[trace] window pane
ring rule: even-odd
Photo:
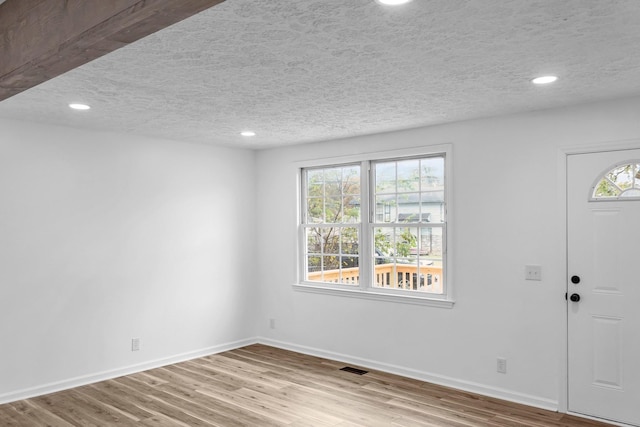
[[[359,284],[359,274],[358,261],[359,261],[357,257],[342,257],[341,262],[342,268],[340,272],[340,283],[347,284],[355,285]]]
[[[602,179],[595,188],[594,193],[594,197],[598,198],[615,197],[620,194],[620,190],[613,185],[606,179]]]
[[[402,258],[406,258],[417,253],[417,244],[418,240],[416,228],[398,228],[394,231],[396,232],[395,241],[395,249],[394,253],[396,257]]]
[[[397,192],[414,192],[420,190],[420,161],[416,159],[411,160],[406,160],[397,162]]]
[[[633,179],[632,175],[633,173],[633,169],[632,165],[623,165],[615,168],[608,173],[607,176],[616,186],[622,190],[629,188],[633,185]]]
[[[426,227],[420,229],[419,250],[419,255],[422,257],[428,257],[431,259],[437,259],[441,260],[442,254],[442,233],[443,229],[439,227]]]
[[[424,279],[424,286],[420,290],[431,293],[440,294],[444,293],[443,282],[443,228],[437,227],[426,227],[420,229],[419,250],[419,273]]]
[[[343,199],[343,210],[344,208],[343,217],[343,222],[348,223],[359,223],[361,220],[360,216],[361,208],[361,202],[359,196],[346,195]]]
[[[397,217],[396,202],[396,195],[384,195],[382,196],[376,196],[375,203],[375,222],[395,222]]]
[[[375,227],[374,230],[374,245],[375,256],[382,259],[387,259],[393,256],[393,249],[395,245],[394,228],[390,227]]]
[[[431,222],[440,223],[444,222],[444,203],[422,203],[421,207],[422,215],[422,222]]]
[[[329,283],[359,284],[359,227],[326,227],[311,227],[304,229],[307,243],[306,252],[306,280]]]
[[[332,167],[324,169],[311,169],[305,170],[306,176],[306,192],[305,196],[306,202],[306,223],[317,223],[338,224],[347,222],[352,223],[359,223],[361,219],[360,178],[360,165],[355,165],[340,167]]]
[[[359,237],[357,228],[343,228],[341,231],[341,254],[358,254],[358,247]]]
[[[323,198],[311,197],[307,199],[307,223],[319,223],[323,222],[324,218],[324,213]]]
[[[405,193],[401,194],[398,194],[398,213],[397,222],[419,222],[421,217],[421,212],[420,193]]]
[[[322,251],[325,254],[340,254],[340,242],[339,229],[333,228],[325,228],[322,233],[322,244],[323,242]]]
[[[327,197],[325,200],[325,214],[324,223],[338,223],[342,222],[342,197]]]
[[[353,195],[360,196],[360,166],[352,166],[343,168],[343,185],[342,183],[343,190],[343,194],[348,195]]]
[[[325,192],[325,197],[328,198],[333,198],[337,199],[341,198],[342,194],[342,182],[340,181],[333,181],[331,182],[327,182],[326,181],[324,190]]]
[[[402,258],[396,259],[396,276],[395,274],[397,288],[408,290],[420,290],[419,282],[418,265],[416,259]]]
[[[306,231],[307,250],[307,254],[321,254],[322,250],[322,234],[320,228],[307,228]]]
[[[445,221],[444,196],[444,157],[425,158],[373,163],[376,178],[375,195],[374,221],[378,223],[389,222],[405,223],[434,222],[441,223]]]
[[[323,170],[307,170],[307,187],[309,195],[319,196],[323,196],[324,175]]]
[[[322,268],[321,263],[322,261],[320,256],[307,256],[307,275],[306,280],[311,281],[318,281],[318,282],[322,281]]]
[[[388,163],[377,163],[375,170],[375,193],[392,193],[396,192],[396,171],[395,162],[390,162]]]
[[[376,264],[391,263],[395,263],[400,262],[405,264],[414,262],[414,259],[417,252],[418,240],[417,235],[418,229],[414,228],[388,227],[376,227],[374,230],[374,243]]]
[[[376,248],[374,267],[374,286],[404,289],[418,290],[418,284],[417,279],[418,267],[417,246],[418,248],[417,228],[385,227],[376,227],[374,231],[374,237]]]
[[[324,169],[324,180],[326,185],[334,184],[340,182],[342,179],[342,170],[339,166],[334,168],[330,168]]]
[[[444,157],[434,157],[421,160],[421,209],[423,222],[444,222]]]
[[[374,286],[439,294],[443,294],[443,278],[442,274],[443,262],[443,227],[375,227],[374,232],[374,273],[373,278]]]
[[[631,197],[636,198],[640,197],[640,189],[632,188],[630,188],[621,193],[620,197],[624,198]]]
[[[439,191],[443,193],[444,187],[444,157],[432,157],[432,158],[421,159],[421,175],[422,191]]]
[[[340,263],[340,256],[323,256],[323,269],[325,281],[334,281],[333,278],[337,279],[339,275]],[[330,280],[327,279],[330,278]]]

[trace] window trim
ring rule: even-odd
[[[454,281],[452,272],[453,256],[451,251],[453,202],[452,165],[453,161],[452,144],[443,144],[373,152],[356,155],[337,156],[294,162],[297,173],[297,209],[296,281],[293,285],[294,290],[304,292],[391,302],[413,304],[446,308],[452,308],[455,302],[453,298]],[[370,170],[363,166],[375,161],[395,160],[404,158],[436,156],[444,154],[445,168],[444,174],[445,186],[445,215],[446,233],[443,243],[443,276],[445,280],[445,293],[441,295],[423,294],[405,290],[376,288],[372,286],[370,268],[363,268],[360,272],[360,282],[359,286],[342,285],[304,281],[304,258],[305,248],[303,214],[303,169],[333,166],[340,166],[357,163],[361,164],[361,175],[370,181]],[[372,188],[367,188],[363,193],[361,204],[361,221],[359,225],[362,249],[360,255],[369,253],[370,239],[364,237],[369,235],[369,230],[364,234],[365,229],[369,229],[375,225],[372,221],[372,210],[369,205]],[[363,265],[370,265],[370,261]]]

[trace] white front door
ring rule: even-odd
[[[611,197],[629,186],[640,186],[640,153],[640,149],[569,155],[567,163],[568,277],[568,411],[629,424],[640,426],[640,190],[628,190],[619,197]],[[594,185],[602,195],[610,194],[604,199],[593,200]],[[630,168],[618,167],[612,175],[606,173],[614,167],[626,163],[636,165]],[[606,175],[611,180],[598,185],[599,178]]]

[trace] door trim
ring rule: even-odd
[[[640,149],[640,139],[604,141],[562,146],[557,151],[557,175],[558,181],[557,192],[559,233],[557,242],[564,257],[562,264],[563,280],[562,292],[557,294],[561,297],[568,291],[568,284],[566,279],[568,275],[568,240],[567,169],[568,155],[583,154]],[[568,374],[569,361],[568,344],[568,306],[566,304],[563,317],[564,323],[561,335],[559,368],[560,377],[558,393],[558,412],[569,414],[589,419],[600,420],[581,414],[572,413],[568,411],[568,397],[569,390],[568,383],[569,379]],[[625,426],[625,424],[613,423],[614,425]],[[609,424],[613,421],[606,420]]]

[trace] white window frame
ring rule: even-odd
[[[341,156],[304,161],[295,163],[299,185],[297,201],[298,216],[297,269],[297,282],[293,286],[296,291],[326,294],[345,297],[349,297],[450,308],[454,305],[451,243],[452,237],[452,196],[453,192],[452,177],[452,144],[436,145],[368,153],[352,156]],[[368,187],[372,181],[369,166],[371,162],[401,160],[405,158],[430,157],[444,155],[445,169],[444,173],[445,209],[445,217],[443,241],[443,262],[444,294],[432,294],[400,289],[393,289],[374,287],[371,275],[373,258],[369,255],[371,251],[371,234],[374,227],[380,225],[373,222],[375,211],[369,206],[374,191]],[[305,215],[303,197],[303,169],[311,168],[341,166],[360,162],[361,170],[361,222],[358,226],[360,234],[360,276],[359,285],[347,285],[305,281],[305,240],[303,219]]]

